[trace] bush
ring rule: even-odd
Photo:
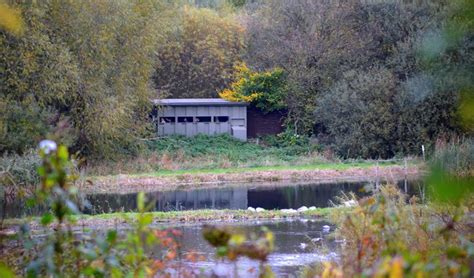
[[[45,232],[41,239],[32,236],[26,223],[21,231],[18,242],[24,245],[19,251],[17,247],[12,249],[1,259],[11,263],[17,273],[29,277],[67,277],[71,276],[98,277],[123,277],[168,276],[172,273],[180,273],[187,278],[191,273],[181,266],[179,252],[179,246],[176,240],[182,234],[176,230],[159,230],[151,226],[153,220],[152,215],[147,213],[147,204],[143,193],[138,194],[137,201],[138,215],[133,219],[124,218],[131,225],[131,231],[124,234],[115,229],[108,230],[104,235],[93,232],[74,233],[71,226],[75,223],[75,215],[80,214],[78,207],[82,203],[77,188],[73,185],[77,177],[68,170],[74,167],[74,162],[69,155],[66,147],[61,144],[58,148],[42,149],[40,153],[41,159],[38,173],[41,178],[41,184],[33,200],[35,204],[47,204],[50,210],[43,214],[39,221]],[[0,272],[4,274],[10,272],[9,268],[2,265]],[[161,252],[155,253],[147,251],[157,249]],[[3,247],[3,235],[0,241]],[[51,229],[52,224],[55,228]]]
[[[336,236],[345,240],[345,245],[341,250],[341,260],[337,263],[326,263],[324,271],[327,277],[342,277],[342,273],[348,277],[358,277],[362,276],[371,277],[419,277],[467,277],[470,271],[469,264],[474,257],[472,241],[466,240],[470,237],[468,217],[462,213],[468,208],[468,203],[460,207],[417,204],[414,199],[407,200],[407,196],[400,192],[397,187],[389,185],[383,187],[372,196],[359,200],[356,206],[347,211],[333,213],[332,217],[338,227]]]
[[[228,88],[219,93],[219,96],[224,99],[231,101],[237,101],[248,102],[265,113],[286,108],[285,99],[287,92],[284,71],[279,68],[264,72],[252,72],[243,62],[243,64],[236,66],[235,80],[230,85],[230,89]]]
[[[41,163],[41,159],[35,151],[31,150],[22,155],[14,154],[9,154],[5,153],[0,159],[0,184],[6,186],[11,186],[22,187],[38,185],[40,180],[37,169]]]
[[[368,71],[351,71],[344,74],[344,78],[339,82],[324,96],[320,99],[316,114],[318,120],[326,129],[330,141],[341,156],[355,158],[359,157],[368,158],[389,158],[395,155],[394,140],[396,125],[396,121],[393,113],[394,107],[392,100],[395,93],[395,80],[393,74],[384,68],[374,68]]]
[[[164,152],[175,154],[180,152],[185,156],[194,157],[210,155],[221,156],[238,157],[250,152],[257,152],[263,149],[259,146],[240,141],[226,134],[215,136],[209,136],[201,134],[193,137],[187,137],[178,135],[174,136],[164,137],[149,143],[149,149],[153,151]]]
[[[357,70],[346,72],[341,80],[336,83],[319,101],[315,115],[320,125],[325,128],[319,136],[335,149],[340,156],[351,158],[391,158],[398,154],[420,154],[421,146],[430,147],[441,134],[454,134],[459,131],[455,123],[455,118],[458,95],[437,84],[435,76],[426,76],[408,80],[402,88],[398,86],[395,74],[385,67],[376,67],[369,70]]]

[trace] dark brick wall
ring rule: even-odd
[[[261,111],[255,107],[249,106],[247,109],[247,138],[255,138],[262,135],[273,135],[283,132],[283,123],[286,112],[282,111],[275,111],[265,114]]]

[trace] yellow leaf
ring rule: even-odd
[[[21,12],[19,9],[10,7],[2,1],[1,3],[0,1],[0,27],[15,35],[20,35],[23,31],[23,22],[21,16]]]
[[[403,260],[400,258],[395,258],[392,263],[392,264],[389,275],[390,278],[402,278],[403,276]]]

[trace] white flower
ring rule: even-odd
[[[45,154],[49,154],[51,152],[56,150],[57,149],[57,145],[56,142],[52,141],[53,140],[49,140],[45,139],[47,140],[42,140],[39,144],[39,148],[44,151]]]

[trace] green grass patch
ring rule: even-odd
[[[215,174],[238,173],[253,171],[253,172],[262,171],[273,171],[296,170],[346,170],[352,168],[366,168],[376,166],[377,162],[371,161],[367,161],[363,162],[349,162],[327,163],[300,165],[287,165],[265,166],[261,166],[237,168],[215,168],[213,169],[207,168],[185,169],[181,170],[159,170],[155,172],[147,173],[131,174],[130,177],[155,176],[173,176],[187,174]],[[397,161],[384,161],[377,164],[381,167],[397,165]]]
[[[164,137],[154,141],[148,142],[148,146],[149,150],[163,153],[180,154],[186,157],[203,157],[208,156],[221,157],[225,157],[233,161],[244,161],[270,155],[285,160],[291,159],[293,157],[321,150],[321,146],[314,144],[310,144],[308,140],[303,140],[297,141],[291,144],[283,144],[276,140],[260,140],[260,144],[239,141],[227,134],[215,136],[199,135],[192,137],[176,136]]]
[[[189,221],[198,220],[213,219],[218,220],[223,217],[227,218],[229,217],[233,219],[249,219],[256,218],[260,219],[264,218],[287,217],[313,216],[324,217],[328,215],[333,208],[317,208],[317,209],[299,213],[292,213],[294,214],[285,213],[279,210],[266,210],[262,212],[253,212],[246,210],[238,210],[224,209],[220,210],[212,209],[188,210],[184,211],[150,212],[146,213],[152,215],[155,221],[172,221],[185,220]],[[139,213],[131,212],[118,212],[116,213],[111,213],[92,215],[83,215],[77,216],[76,220],[99,219],[104,219],[106,220],[122,218],[127,218],[132,219],[137,217]]]
[[[188,210],[184,211],[151,212],[145,213],[152,215],[154,222],[177,222],[188,223],[204,221],[233,220],[270,219],[294,218],[301,217],[319,217],[324,218],[328,217],[331,212],[340,208],[318,208],[314,210],[309,210],[305,212],[289,214],[278,210],[266,210],[262,212],[253,212],[246,210],[237,210],[225,209],[221,210],[213,209]],[[106,223],[127,219],[133,221],[138,217],[139,213],[133,212],[117,212],[115,213],[109,213],[93,215],[86,215],[84,214],[72,216],[73,222],[80,221],[87,225]],[[7,219],[3,222],[5,226],[21,225],[27,222],[31,223],[40,221],[40,217]]]
[[[293,141],[284,140],[279,136],[267,137],[258,141],[244,142],[235,139],[228,135],[210,136],[198,135],[194,137],[174,136],[166,137],[147,142],[147,148],[140,156],[127,158],[116,161],[105,161],[91,162],[87,170],[89,176],[107,176],[119,174],[124,174],[134,176],[158,176],[192,174],[216,174],[235,173],[255,171],[304,170],[327,169],[343,170],[353,167],[369,167],[377,164],[381,166],[398,164],[396,160],[390,161],[358,160],[340,160],[329,151],[323,151],[320,145],[312,143],[308,138],[303,137]]]

